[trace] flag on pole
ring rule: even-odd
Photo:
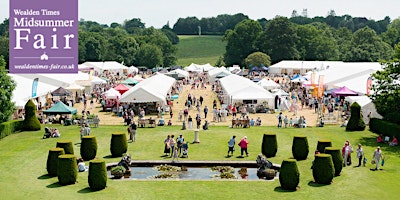
[[[39,78],[35,78],[33,81],[32,86],[32,98],[36,97],[37,93],[37,87]]]
[[[320,75],[319,77],[318,90],[318,97],[322,97],[324,92],[324,75]]]

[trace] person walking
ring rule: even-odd
[[[136,121],[132,121],[131,125],[130,126],[131,131],[130,135],[131,133],[130,137],[130,141],[135,142],[136,140],[136,136],[137,126],[135,122]]]
[[[234,146],[236,142],[235,140],[236,136],[234,135],[228,142],[228,152],[227,157],[229,157],[233,156],[234,151],[234,149],[235,151]],[[231,155],[228,154],[231,152]]]
[[[247,136],[244,136],[241,140],[238,145],[241,147],[241,157],[243,157],[243,153],[245,152],[247,157],[248,156],[249,156],[247,148],[248,148],[248,143],[249,143],[247,139]]]
[[[362,162],[362,159],[364,155],[363,149],[361,144],[358,144],[358,147],[356,151],[358,160],[359,160],[357,168],[358,167],[360,167]]]
[[[207,118],[208,108],[206,105],[203,110],[204,112],[204,114],[205,118],[204,116],[205,120]]]
[[[182,134],[181,133],[177,139],[176,138],[176,143],[178,148],[179,154],[177,155],[180,155],[182,150],[182,146],[184,141],[184,138]]]
[[[277,117],[278,119],[278,123],[277,127],[280,128],[282,127],[282,123],[283,117],[282,112],[280,112]]]
[[[342,153],[344,165],[346,167],[347,165],[351,165],[351,155],[352,151],[353,151],[349,141],[347,140],[342,148]]]
[[[376,150],[375,150],[373,154],[373,158],[372,158],[376,165],[375,169],[373,170],[379,170],[379,165],[380,159],[383,159],[382,152],[380,148],[380,146],[378,146]]]
[[[172,162],[175,162],[175,158],[177,163],[179,161],[178,158],[179,157],[178,154],[178,148],[176,147],[173,148]]]
[[[193,120],[191,116],[189,114],[188,121],[188,129],[192,129],[193,127]]]

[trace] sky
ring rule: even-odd
[[[122,24],[125,20],[139,17],[146,27],[151,27],[160,28],[169,22],[171,29],[179,18],[193,17],[194,16],[200,19],[204,17],[215,17],[220,14],[231,14],[242,13],[254,20],[264,18],[273,19],[276,15],[290,17],[294,9],[301,15],[303,9],[307,9],[308,17],[322,16],[325,17],[330,10],[334,10],[337,16],[348,14],[354,17],[364,17],[378,21],[384,19],[385,16],[389,16],[392,20],[398,18],[400,15],[398,11],[400,4],[400,0],[294,0],[214,0],[79,0],[79,14],[78,18],[88,21],[95,21],[101,24],[110,24],[114,22]],[[9,17],[9,0],[0,0],[0,21]]]

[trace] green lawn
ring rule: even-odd
[[[41,139],[44,131],[17,133],[0,140],[0,199],[180,199],[184,198],[197,199],[340,199],[397,199],[397,190],[400,184],[400,171],[399,147],[390,147],[383,145],[382,150],[388,159],[382,171],[370,171],[371,163],[366,167],[356,168],[352,166],[344,168],[341,176],[334,178],[334,182],[330,185],[320,185],[313,183],[312,172],[310,168],[314,150],[319,139],[330,139],[335,147],[341,147],[346,139],[350,141],[355,149],[358,142],[364,144],[364,150],[369,162],[376,145],[376,135],[368,131],[360,132],[345,132],[343,128],[335,127],[296,129],[278,129],[274,127],[253,127],[249,129],[231,129],[227,127],[212,127],[207,131],[200,132],[201,144],[189,144],[189,160],[255,160],[260,151],[263,133],[276,133],[278,140],[278,152],[276,157],[269,159],[274,163],[280,164],[282,160],[291,157],[291,145],[293,136],[298,134],[307,136],[310,147],[309,159],[297,162],[300,173],[300,190],[293,192],[284,191],[280,189],[279,181],[238,181],[232,180],[210,181],[148,180],[133,181],[109,180],[106,189],[96,192],[92,192],[88,189],[87,172],[78,173],[78,183],[67,186],[60,186],[56,177],[51,178],[46,175],[46,161],[49,148],[55,147],[57,140],[72,140],[76,156],[80,157],[79,152],[79,126],[57,126],[61,133],[61,138]],[[193,138],[193,132],[188,130],[182,132],[178,126],[169,127],[145,128],[138,129],[137,142],[129,143],[128,152],[133,159],[144,160],[163,160],[163,141],[166,135],[183,133],[187,141],[191,142]],[[92,135],[96,136],[99,148],[97,156],[109,162],[117,162],[120,158],[109,158],[110,153],[109,146],[112,132],[126,132],[126,126],[103,126],[99,128],[92,128]],[[250,141],[249,150],[250,156],[242,159],[234,157],[225,158],[227,150],[227,142],[232,135],[237,135],[238,139],[246,135]],[[355,153],[353,153],[353,163],[356,163]]]
[[[180,41],[177,45],[178,50],[177,55],[178,60],[176,64],[184,67],[190,65],[191,63],[202,64],[210,63],[211,65],[215,65],[220,56],[224,55],[226,43],[222,41],[222,36],[179,36]]]

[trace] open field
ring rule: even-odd
[[[371,163],[364,167],[353,167],[356,163],[355,153],[352,154],[353,165],[343,169],[341,176],[334,178],[334,182],[330,185],[320,185],[313,182],[312,172],[310,168],[314,150],[319,139],[330,139],[335,147],[341,147],[345,140],[349,139],[355,149],[357,143],[362,143],[369,164],[376,142],[376,135],[368,131],[358,132],[345,132],[343,127],[331,126],[320,128],[313,127],[302,129],[289,128],[281,129],[274,127],[253,127],[249,129],[229,128],[225,126],[213,126],[209,130],[200,132],[201,144],[189,144],[189,160],[255,160],[260,151],[263,133],[276,133],[278,140],[278,152],[276,157],[269,159],[273,162],[280,164],[283,159],[291,158],[291,146],[293,135],[307,135],[310,148],[310,152],[307,160],[297,162],[300,173],[300,191],[290,192],[280,189],[279,181],[237,181],[233,180],[211,181],[181,181],[177,180],[137,181],[130,181],[108,180],[108,187],[102,191],[92,192],[88,189],[87,172],[79,173],[77,184],[67,186],[60,186],[56,177],[48,177],[45,169],[48,149],[55,146],[57,140],[71,140],[74,145],[75,156],[79,157],[79,126],[67,126],[53,125],[61,130],[61,138],[40,139],[45,131],[17,133],[0,140],[0,199],[177,199],[181,198],[200,199],[354,199],[397,199],[397,191],[400,184],[400,159],[398,155],[399,147],[390,147],[383,145],[382,149],[387,159],[382,171],[370,171]],[[161,157],[163,153],[163,141],[166,135],[183,133],[187,142],[193,141],[193,130],[180,131],[180,125],[171,127],[139,128],[136,142],[128,144],[128,152],[134,160],[164,160],[169,163],[170,158]],[[93,127],[91,134],[96,136],[98,143],[98,150],[97,157],[106,160],[107,163],[119,161],[120,158],[109,158],[111,133],[116,132],[126,132],[126,127],[122,125]],[[238,140],[245,135],[249,138],[249,157],[241,158],[234,157],[226,158],[227,142],[232,135],[237,135]],[[234,155],[239,155],[238,147]]]
[[[210,63],[211,65],[215,65],[219,57],[223,55],[225,51],[225,47],[226,43],[222,41],[222,36],[199,36],[179,36],[180,41],[177,45],[178,50],[177,55],[178,60],[177,61],[177,65],[183,66],[187,66],[191,64],[191,63],[202,64]]]

